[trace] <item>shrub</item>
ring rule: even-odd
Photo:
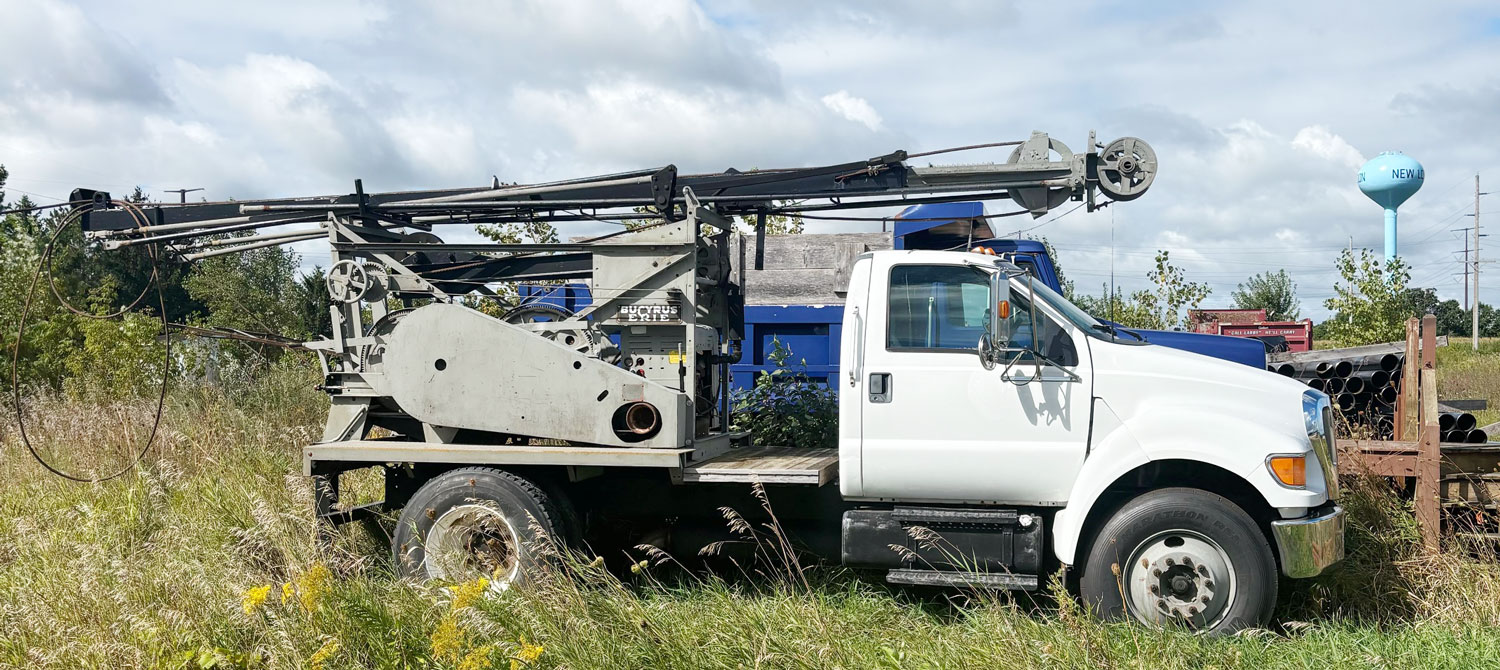
[[[807,377],[805,358],[794,369],[789,363],[792,351],[773,337],[772,350],[767,356],[773,367],[770,371],[761,373],[749,391],[737,391],[732,397],[734,416],[731,429],[737,431],[750,431],[753,444],[816,447],[835,447],[837,442],[837,392],[825,384]]]

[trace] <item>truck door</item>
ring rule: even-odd
[[[975,350],[995,302],[985,270],[971,265],[914,263],[877,255],[872,274],[863,368],[861,462],[864,497],[912,500],[1036,503],[1064,503],[1086,453],[1090,421],[1092,378],[1086,338],[1068,322],[1039,308],[1035,335],[1031,331],[1025,281],[1012,281],[1010,332],[1021,345],[1041,346],[1043,353],[1063,366],[1041,365],[1027,355],[1007,370],[1004,362],[987,370]]]

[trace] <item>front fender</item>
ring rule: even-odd
[[[1071,490],[1068,505],[1054,515],[1052,531],[1054,552],[1062,564],[1073,565],[1081,532],[1089,511],[1108,486],[1130,471],[1148,462],[1150,458],[1131,432],[1103,399],[1094,398],[1093,423],[1089,453]]]
[[[1177,410],[1144,411],[1123,419],[1103,399],[1095,398],[1090,452],[1070,493],[1068,505],[1055,515],[1053,523],[1053,551],[1062,564],[1075,564],[1081,532],[1089,514],[1105,490],[1128,473],[1149,462],[1175,459],[1209,464],[1239,476],[1259,492],[1271,507],[1286,509],[1294,514],[1327,501],[1318,468],[1309,467],[1307,489],[1289,489],[1276,482],[1264,464],[1269,454],[1311,453],[1305,441],[1270,429],[1246,418],[1219,414],[1187,416]]]

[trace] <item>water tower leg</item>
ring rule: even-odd
[[[1391,207],[1384,210],[1385,232],[1385,260],[1388,265],[1394,259],[1397,254],[1397,211]]]

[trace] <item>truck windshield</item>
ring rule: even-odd
[[[1048,286],[1038,281],[1031,281],[1032,288],[1037,296],[1043,302],[1054,308],[1065,318],[1089,336],[1116,342],[1123,342],[1118,338],[1114,337],[1113,328],[1102,323],[1066,299]]]

